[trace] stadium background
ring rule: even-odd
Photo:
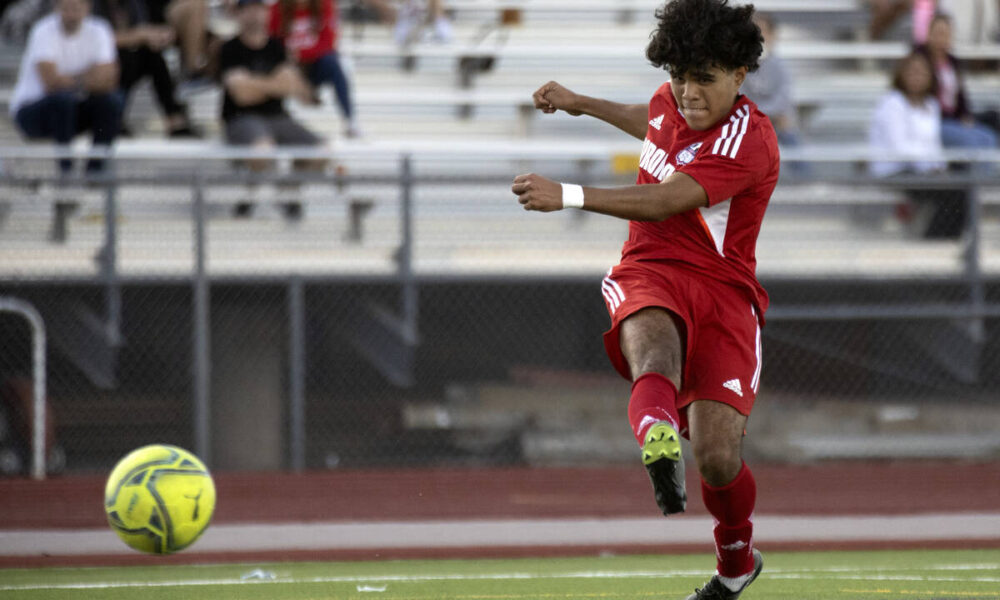
[[[321,108],[293,106],[293,113],[331,137],[332,164],[325,176],[297,182],[306,207],[303,222],[290,226],[268,209],[295,177],[283,169],[254,183],[230,167],[236,153],[216,142],[162,142],[147,89],[134,98],[130,119],[148,133],[118,144],[114,185],[78,188],[83,210],[66,222],[66,240],[51,241],[54,168],[49,147],[22,143],[8,120],[0,124],[3,218],[0,234],[0,292],[34,304],[45,321],[51,440],[48,489],[22,481],[30,462],[26,431],[32,362],[30,329],[15,315],[0,315],[0,368],[4,397],[0,442],[7,489],[32,502],[57,501],[31,490],[57,490],[60,480],[90,489],[126,451],[149,442],[175,443],[199,453],[218,475],[252,473],[256,482],[301,472],[338,485],[408,468],[400,481],[436,480],[442,469],[462,469],[470,482],[530,480],[539,471],[552,483],[590,476],[572,467],[639,471],[624,412],[629,387],[608,367],[599,338],[607,321],[598,281],[616,260],[626,224],[592,214],[523,214],[508,191],[512,175],[533,170],[561,180],[597,185],[631,183],[639,145],[593,121],[532,114],[529,93],[551,78],[590,95],[635,102],[647,98],[664,78],[642,59],[656,1],[559,3],[452,0],[456,41],[399,49],[381,25],[345,22],[341,50],[350,65],[364,137],[357,141],[338,138],[341,124],[328,96]],[[771,295],[761,389],[745,448],[751,460],[825,482],[858,512],[868,504],[849,484],[875,472],[913,492],[949,482],[972,504],[918,503],[920,512],[996,509],[998,491],[982,482],[996,479],[1000,423],[1000,179],[961,172],[921,184],[947,195],[956,188],[973,190],[969,228],[957,239],[925,240],[896,220],[894,211],[908,182],[877,182],[864,176],[866,122],[904,43],[865,41],[866,9],[854,0],[760,1],[782,23],[779,51],[792,65],[805,145],[784,150],[785,174],[765,221],[758,254],[761,278]],[[1000,96],[1000,46],[991,42],[958,49],[983,64],[967,80],[974,101],[987,106]],[[189,98],[197,122],[217,134],[218,93],[211,91]],[[312,518],[359,515],[316,492],[298,504]],[[228,217],[229,207],[250,195],[262,199],[262,213],[247,222]],[[2,87],[8,99],[17,65],[17,47],[4,48]],[[46,525],[9,510],[5,528]],[[94,526],[91,513],[61,515],[68,522]],[[911,475],[897,480],[879,469],[897,466]],[[973,160],[996,163],[997,153],[980,153]]]

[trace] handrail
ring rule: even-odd
[[[0,312],[8,312],[22,316],[28,322],[32,332],[33,364],[33,410],[31,442],[32,453],[31,474],[34,479],[44,479],[46,471],[45,440],[46,408],[45,404],[46,394],[46,337],[44,321],[32,304],[15,297],[0,297]]]
[[[461,159],[530,160],[602,160],[621,154],[638,154],[641,148],[640,142],[622,137],[609,142],[607,138],[504,140],[473,141],[455,140],[342,141],[322,147],[290,146],[268,149],[258,149],[228,146],[220,141],[180,142],[145,141],[123,142],[109,149],[93,148],[82,142],[69,147],[59,147],[47,144],[13,145],[0,145],[0,159],[13,159],[106,158],[128,160],[226,161],[256,159],[326,159],[341,160],[379,158],[388,161],[410,156],[415,160]],[[909,161],[915,159],[912,155],[903,153],[895,154],[873,149],[863,144],[809,144],[781,149],[781,160],[808,162]],[[933,158],[948,162],[993,163],[1000,165],[1000,150],[946,148]],[[18,175],[9,169],[8,175]]]

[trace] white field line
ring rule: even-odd
[[[240,552],[298,550],[349,550],[354,549],[500,547],[696,544],[710,542],[713,523],[710,517],[661,518],[488,520],[408,522],[245,524],[212,525],[194,547],[197,552]],[[949,513],[895,516],[755,516],[755,540],[761,545],[780,542],[844,542],[966,540],[1000,540],[1000,513]],[[86,530],[0,530],[0,556],[35,556],[45,554],[55,556],[132,553],[109,528]]]
[[[234,578],[173,580],[138,582],[106,582],[0,585],[0,591],[133,588],[152,587],[192,587],[222,585],[238,585],[340,583],[412,583],[436,581],[538,580],[559,579],[625,579],[642,578],[663,579],[711,576],[714,572],[706,570],[627,571],[584,571],[546,574],[515,572],[507,573],[451,574],[311,577],[306,578],[284,577],[263,580]],[[944,582],[1000,582],[1000,577],[972,577],[966,578],[923,575],[893,575],[899,570],[917,570],[916,567],[859,569],[855,567],[829,567],[813,569],[767,569],[768,578],[806,580],[813,579],[865,581]],[[920,567],[924,572],[947,571],[998,570],[1000,564],[959,564],[933,567]]]

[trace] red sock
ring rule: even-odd
[[[678,415],[676,407],[677,391],[673,383],[666,377],[658,373],[646,373],[637,378],[633,384],[629,403],[628,416],[630,425],[641,448],[643,444],[645,433],[651,425],[659,421],[669,421],[678,432]]]
[[[714,532],[718,562],[717,567],[718,573],[725,577],[739,577],[752,571],[754,567],[752,552],[752,522],[751,517],[754,509],[756,496],[756,483],[750,470],[744,463],[737,477],[727,485],[716,488],[708,485],[703,479],[701,485],[704,504],[716,522]]]

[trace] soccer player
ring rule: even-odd
[[[762,35],[752,20],[753,6],[730,6],[726,0],[675,0],[657,11],[658,27],[645,53],[651,63],[670,72],[670,81],[659,88],[647,104],[619,104],[575,93],[552,81],[534,93],[534,105],[546,114],[561,110],[573,115],[590,114],[643,141],[637,185],[611,189],[562,184],[536,174],[517,175],[511,189],[525,210],[548,212],[571,207],[631,220],[621,260],[603,280],[602,290],[612,322],[603,339],[610,360],[621,375],[634,382],[627,413],[660,508],[665,515],[685,510],[686,496],[679,436],[688,436],[700,476],[703,501],[716,522],[717,574],[687,600],[735,600],[763,568],[761,554],[753,548],[751,519],[756,497],[755,479],[741,457],[741,442],[758,387],[761,363],[760,327],[769,299],[755,276],[755,245],[767,204],[778,179],[779,159],[776,136],[770,121],[739,90],[748,72],[757,68],[762,49]]]

